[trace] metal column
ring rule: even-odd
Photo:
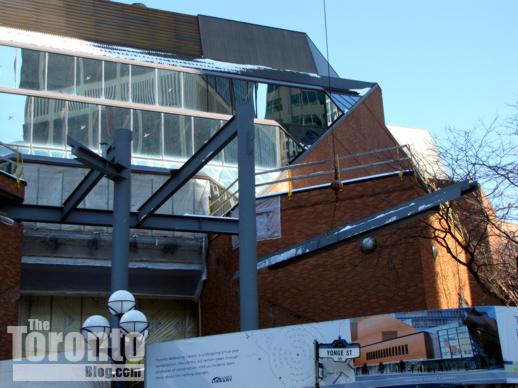
[[[258,329],[259,320],[258,303],[256,236],[256,211],[255,188],[255,168],[254,145],[255,130],[253,122],[254,116],[253,106],[250,104],[238,106],[236,114],[238,121],[238,170],[239,192],[239,264],[241,276],[240,281],[240,327],[241,331]]]
[[[132,132],[127,129],[118,129],[115,134],[115,139],[114,144],[115,158],[114,162],[122,166],[120,173],[122,179],[116,180],[114,182],[113,215],[112,246],[111,292],[128,289],[128,267],[129,245],[130,214],[131,186],[131,150]]]

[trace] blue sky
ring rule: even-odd
[[[482,122],[489,123],[496,117],[505,118],[517,112],[508,106],[518,103],[518,0],[430,0],[426,1],[408,0],[327,0],[330,61],[341,77],[378,82],[383,90],[386,123],[428,129],[440,137],[446,127],[471,130]],[[325,38],[322,0],[263,0],[259,1],[229,0],[141,0],[149,7],[184,13],[214,16],[306,32],[325,55]]]

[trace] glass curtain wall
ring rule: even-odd
[[[287,131],[275,126],[256,125],[257,164],[261,167],[275,167],[292,159],[324,133],[327,129],[343,112],[342,103],[338,107],[323,91],[305,89],[213,76],[209,76],[143,66],[0,45],[0,86],[22,89],[44,91],[63,94],[62,99],[0,94],[2,104],[0,141],[19,146],[25,152],[66,157],[66,136],[70,135],[96,151],[100,150],[99,142],[110,142],[115,129],[122,127],[134,130],[133,154],[138,157],[161,160],[185,161],[224,124],[221,120],[156,112],[153,106],[172,107],[205,112],[232,114],[240,103],[253,103],[257,118],[277,120]],[[237,163],[235,141],[211,162],[232,165]],[[91,104],[67,101],[66,95],[84,96],[100,100],[98,104]],[[106,99],[128,104],[127,108],[106,106]],[[148,105],[150,109],[131,109],[130,103]],[[348,109],[357,97],[347,96]]]

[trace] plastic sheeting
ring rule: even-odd
[[[257,237],[257,241],[277,239],[281,238],[281,228],[280,205],[280,196],[258,200],[256,202],[256,217]],[[232,236],[232,244],[234,250],[239,246],[239,240],[238,236]],[[238,207],[231,212],[231,217],[239,217],[239,211]]]

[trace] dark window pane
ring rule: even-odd
[[[184,108],[196,110],[207,111],[208,107],[208,100],[207,83],[205,77],[196,74],[184,73]]]
[[[159,105],[166,106],[181,107],[182,104],[181,99],[182,98],[181,91],[181,77],[182,73],[178,72],[159,69],[158,72],[158,81],[159,79],[158,89]]]
[[[148,104],[155,104],[155,69],[150,67],[138,66],[131,65],[131,91],[132,101],[137,103]]]
[[[238,161],[238,145],[237,138],[235,138],[223,149],[224,155],[224,163],[227,165],[237,165]]]
[[[306,145],[310,145],[324,133],[327,127],[326,104],[325,95],[322,91],[310,90],[273,85],[268,86],[266,113],[266,118],[275,120],[282,124],[296,140]]]
[[[120,63],[110,62],[104,62],[104,89],[105,87],[104,94],[105,98],[120,101],[129,101],[129,65]]]
[[[92,97],[100,98],[102,95],[102,61],[84,58],[77,58],[76,80],[77,94]]]
[[[329,126],[333,124],[342,114],[342,112],[333,101],[330,97],[326,95],[325,97],[326,99],[326,107],[327,125]]]
[[[47,84],[47,90],[61,93],[74,94],[74,57],[72,56],[58,54],[52,53],[48,53]]]
[[[131,110],[125,108],[111,107],[105,106],[107,107],[102,107],[101,116],[101,142],[112,144],[114,134],[116,129],[122,128],[131,129]]]
[[[158,157],[162,156],[160,147],[161,143],[161,114],[157,112],[133,110],[133,152],[137,154]]]
[[[194,148],[195,152],[221,127],[223,123],[219,120],[194,117]],[[221,153],[211,160],[214,160],[212,161],[221,160]]]
[[[44,90],[45,86],[45,53],[37,51],[25,49],[21,49],[21,74],[19,82],[21,88],[36,90]]]
[[[277,128],[272,126],[260,125],[255,125],[255,162],[257,167],[268,168],[273,168],[278,166],[277,159]]]
[[[248,103],[253,102],[254,98],[254,91],[256,83],[252,82],[240,80],[233,80],[234,107],[241,103]]]
[[[68,102],[68,134],[76,140],[92,149],[99,150],[99,110],[97,105],[80,103],[78,102]]]
[[[192,156],[193,152],[192,139],[192,117],[179,115],[164,114],[164,153],[166,158],[177,160],[185,160]]]
[[[212,112],[230,114],[232,113],[231,97],[230,88],[230,79],[221,77],[207,76],[208,90],[208,111]]]

